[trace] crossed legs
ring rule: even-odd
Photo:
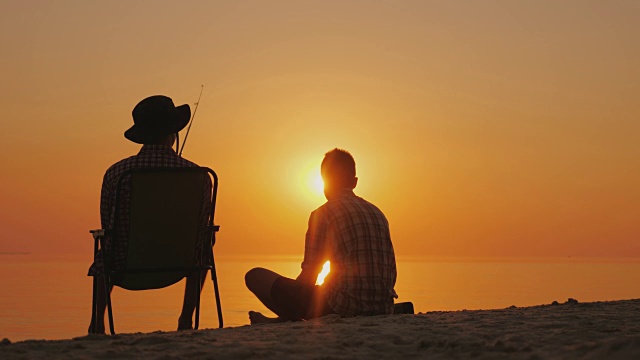
[[[270,270],[262,268],[254,268],[245,275],[245,282],[248,288],[265,306],[276,314],[275,318],[268,317],[258,312],[250,311],[249,316],[251,324],[290,321],[297,321],[314,318],[334,313],[327,303],[321,287],[284,277]]]
[[[246,273],[245,278],[245,283],[247,287],[268,309],[277,314],[281,313],[272,298],[272,287],[276,280],[282,276],[270,270],[262,268],[255,268]],[[250,324],[265,323],[273,323],[287,321],[279,316],[274,318],[264,316],[261,312],[249,311]]]

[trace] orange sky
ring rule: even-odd
[[[135,153],[140,147],[124,139],[123,132],[132,124],[131,109],[143,97],[155,94],[170,95],[178,104],[195,102],[202,83],[206,89],[183,156],[217,171],[221,179],[217,222],[222,226],[217,247],[218,256],[269,253],[301,254],[308,214],[324,200],[310,185],[325,152],[339,146],[355,155],[360,181],[356,193],[377,204],[388,216],[398,256],[474,257],[640,257],[640,101],[640,7],[636,1],[595,2],[579,1],[353,1],[337,2],[277,1],[154,1],[115,1],[100,4],[84,1],[13,1],[0,3],[0,39],[2,151],[0,155],[0,252],[91,253],[92,244],[87,229],[99,227],[99,191],[104,170],[117,160]]]

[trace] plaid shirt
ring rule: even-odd
[[[102,185],[100,206],[101,224],[103,229],[113,229],[112,235],[117,238],[116,247],[113,251],[115,258],[111,260],[111,266],[115,266],[115,269],[122,269],[126,263],[129,228],[129,205],[130,181],[124,180],[121,188],[119,225],[117,229],[113,228],[112,214],[115,208],[115,200],[117,183],[124,172],[131,169],[165,167],[197,167],[197,165],[178,156],[171,147],[163,145],[144,145],[137,155],[121,160],[110,167],[105,173]],[[201,223],[203,230],[207,224],[210,211],[211,183],[208,178],[203,193],[203,207],[201,218]],[[89,269],[89,276],[103,275],[102,257],[100,255]],[[110,236],[106,236],[106,246],[111,247]]]
[[[303,272],[317,274],[328,259],[331,263],[331,269],[322,287],[326,289],[328,305],[337,313],[345,316],[390,314],[393,310],[393,302],[397,295],[394,289],[397,274],[394,250],[391,240],[388,222],[384,215],[376,206],[357,196],[350,190],[342,193],[336,198],[325,203],[311,214],[306,235],[304,260],[302,264]]]

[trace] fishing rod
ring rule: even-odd
[[[190,120],[185,137],[179,152],[178,153],[178,154],[181,158],[181,155],[183,151],[192,125],[198,108],[203,91],[204,85],[201,85],[201,89],[197,102],[193,105],[195,105],[194,111]],[[176,148],[180,147],[179,146],[179,142],[177,146]]]

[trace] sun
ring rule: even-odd
[[[309,162],[297,166],[299,169],[295,176],[289,178],[290,182],[286,190],[293,190],[292,196],[301,201],[307,206],[311,207],[315,206],[316,207],[326,200],[324,193],[324,186],[319,167],[316,163]]]
[[[320,174],[318,173],[316,174],[312,174],[311,187],[315,192],[319,194],[323,194],[324,192],[324,183],[322,178]]]

